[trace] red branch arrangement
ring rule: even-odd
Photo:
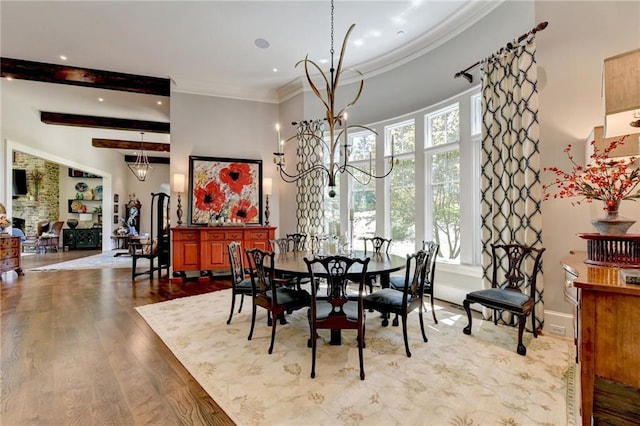
[[[609,153],[619,146],[623,144],[627,136],[611,141],[608,147],[600,152],[595,145],[595,141],[591,142],[595,152],[590,156],[592,162],[584,167],[577,164],[571,152],[571,145],[567,146],[564,151],[573,165],[572,171],[568,172],[561,170],[557,167],[544,168],[545,171],[553,172],[556,176],[555,182],[549,185],[544,185],[545,194],[544,199],[582,196],[583,199],[570,203],[578,206],[582,201],[603,200],[607,205],[617,203],[623,200],[634,200],[640,197],[640,190],[634,193],[640,182],[640,170],[634,165],[636,157],[616,160],[609,157]],[[552,194],[550,192],[554,186],[557,191]]]

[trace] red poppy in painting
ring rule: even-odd
[[[221,190],[220,185],[214,181],[210,181],[204,186],[198,186],[195,190],[196,207],[201,210],[208,211],[219,212],[223,207],[226,201],[226,196]]]
[[[233,206],[231,210],[231,218],[247,223],[257,216],[258,212],[257,208],[253,205],[252,205],[250,201],[246,199],[241,199],[238,203]]]
[[[219,173],[221,182],[227,184],[232,191],[239,194],[242,191],[243,187],[253,182],[250,170],[249,164],[243,163],[232,163],[227,167],[221,169],[220,174]]]

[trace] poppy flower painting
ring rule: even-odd
[[[229,223],[260,224],[262,220],[262,161],[194,156],[190,156],[190,225],[204,225],[209,223],[212,218],[216,218],[221,223]]]

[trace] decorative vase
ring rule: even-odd
[[[71,218],[66,221],[66,222],[70,229],[75,229],[78,225],[79,221],[77,219]]]
[[[627,231],[636,221],[631,219],[619,216],[619,211],[620,200],[605,200],[605,205],[606,217],[592,220],[592,224],[601,235],[624,235]]]

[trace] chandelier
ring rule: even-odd
[[[325,117],[317,120],[306,120],[299,123],[293,122],[293,126],[297,126],[297,134],[283,141],[280,137],[280,125],[276,125],[278,151],[274,155],[274,161],[281,177],[286,182],[291,183],[303,179],[313,172],[319,172],[328,177],[329,197],[335,197],[336,179],[340,173],[347,173],[360,183],[364,185],[368,184],[372,178],[379,179],[387,177],[393,169],[393,139],[391,145],[391,167],[383,174],[377,175],[373,170],[371,160],[371,154],[369,154],[369,166],[367,170],[348,163],[348,158],[351,151],[348,136],[348,130],[354,128],[366,130],[378,135],[374,130],[366,126],[355,124],[348,124],[348,118],[347,109],[357,102],[363,90],[364,78],[362,73],[354,69],[348,69],[355,72],[360,81],[358,89],[353,99],[342,108],[338,109],[335,104],[339,80],[343,74],[343,62],[348,39],[356,24],[350,26],[343,41],[337,67],[334,69],[334,2],[331,0],[331,42],[330,46],[331,64],[329,71],[329,76],[313,61],[306,57],[295,65],[303,65],[306,79],[311,89],[318,99],[322,102],[325,109]],[[294,139],[300,143],[307,143],[313,145],[316,152],[316,164],[299,164],[296,173],[288,172],[285,166],[284,145]],[[310,73],[318,71],[320,84],[314,83]],[[324,138],[323,133],[324,127],[328,133],[328,140]],[[328,156],[328,165],[324,162]],[[324,91],[318,88],[325,86]]]
[[[128,166],[133,173],[139,181],[145,181],[148,175],[152,172],[153,168],[154,167],[150,166],[148,158],[143,148],[143,137],[144,133],[141,131],[141,143],[140,141],[141,148],[137,156],[135,164],[128,164]]]

